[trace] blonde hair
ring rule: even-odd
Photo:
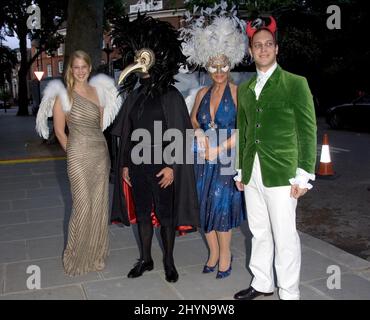
[[[75,83],[72,72],[72,65],[75,59],[77,58],[81,59],[85,61],[91,70],[92,65],[90,56],[84,51],[80,50],[77,50],[73,52],[69,58],[64,78],[65,78],[65,82],[67,87],[67,91],[70,102],[72,102],[72,93],[74,86]]]

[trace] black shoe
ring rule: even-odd
[[[153,270],[154,266],[153,261],[145,262],[143,260],[139,260],[135,265],[134,268],[132,268],[128,274],[128,278],[136,278],[142,276],[143,272]]]
[[[265,293],[257,291],[252,287],[247,288],[238,292],[234,295],[234,299],[239,300],[252,300],[258,297],[259,296],[270,296],[274,293],[273,292],[269,293]]]
[[[167,282],[169,282],[174,283],[178,281],[179,276],[177,271],[174,265],[173,265],[169,267],[165,266],[165,278]]]

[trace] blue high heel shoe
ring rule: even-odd
[[[216,279],[222,279],[227,277],[231,274],[232,268],[232,266],[233,256],[231,255],[230,265],[228,269],[225,271],[218,271],[216,277]]]
[[[210,266],[206,265],[208,264],[204,265],[202,273],[204,273],[205,274],[214,272],[218,264],[218,262],[213,266]]]

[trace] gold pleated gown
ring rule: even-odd
[[[81,275],[91,271],[98,271],[104,268],[104,262],[108,254],[109,246],[108,216],[109,204],[109,182],[110,160],[106,140],[101,130],[100,123],[101,116],[99,107],[87,99],[73,92],[73,104],[68,119],[69,135],[67,145],[67,170],[71,187],[72,201],[72,212],[68,229],[68,241],[63,256],[63,263],[66,274],[71,275]]]

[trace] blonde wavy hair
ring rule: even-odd
[[[68,97],[71,103],[72,101],[72,94],[75,82],[73,77],[72,70],[72,66],[75,59],[78,58],[84,60],[87,64],[91,71],[92,65],[91,59],[90,57],[85,51],[81,50],[77,50],[73,52],[69,58],[68,63],[66,69],[65,75],[64,77],[67,88]]]

